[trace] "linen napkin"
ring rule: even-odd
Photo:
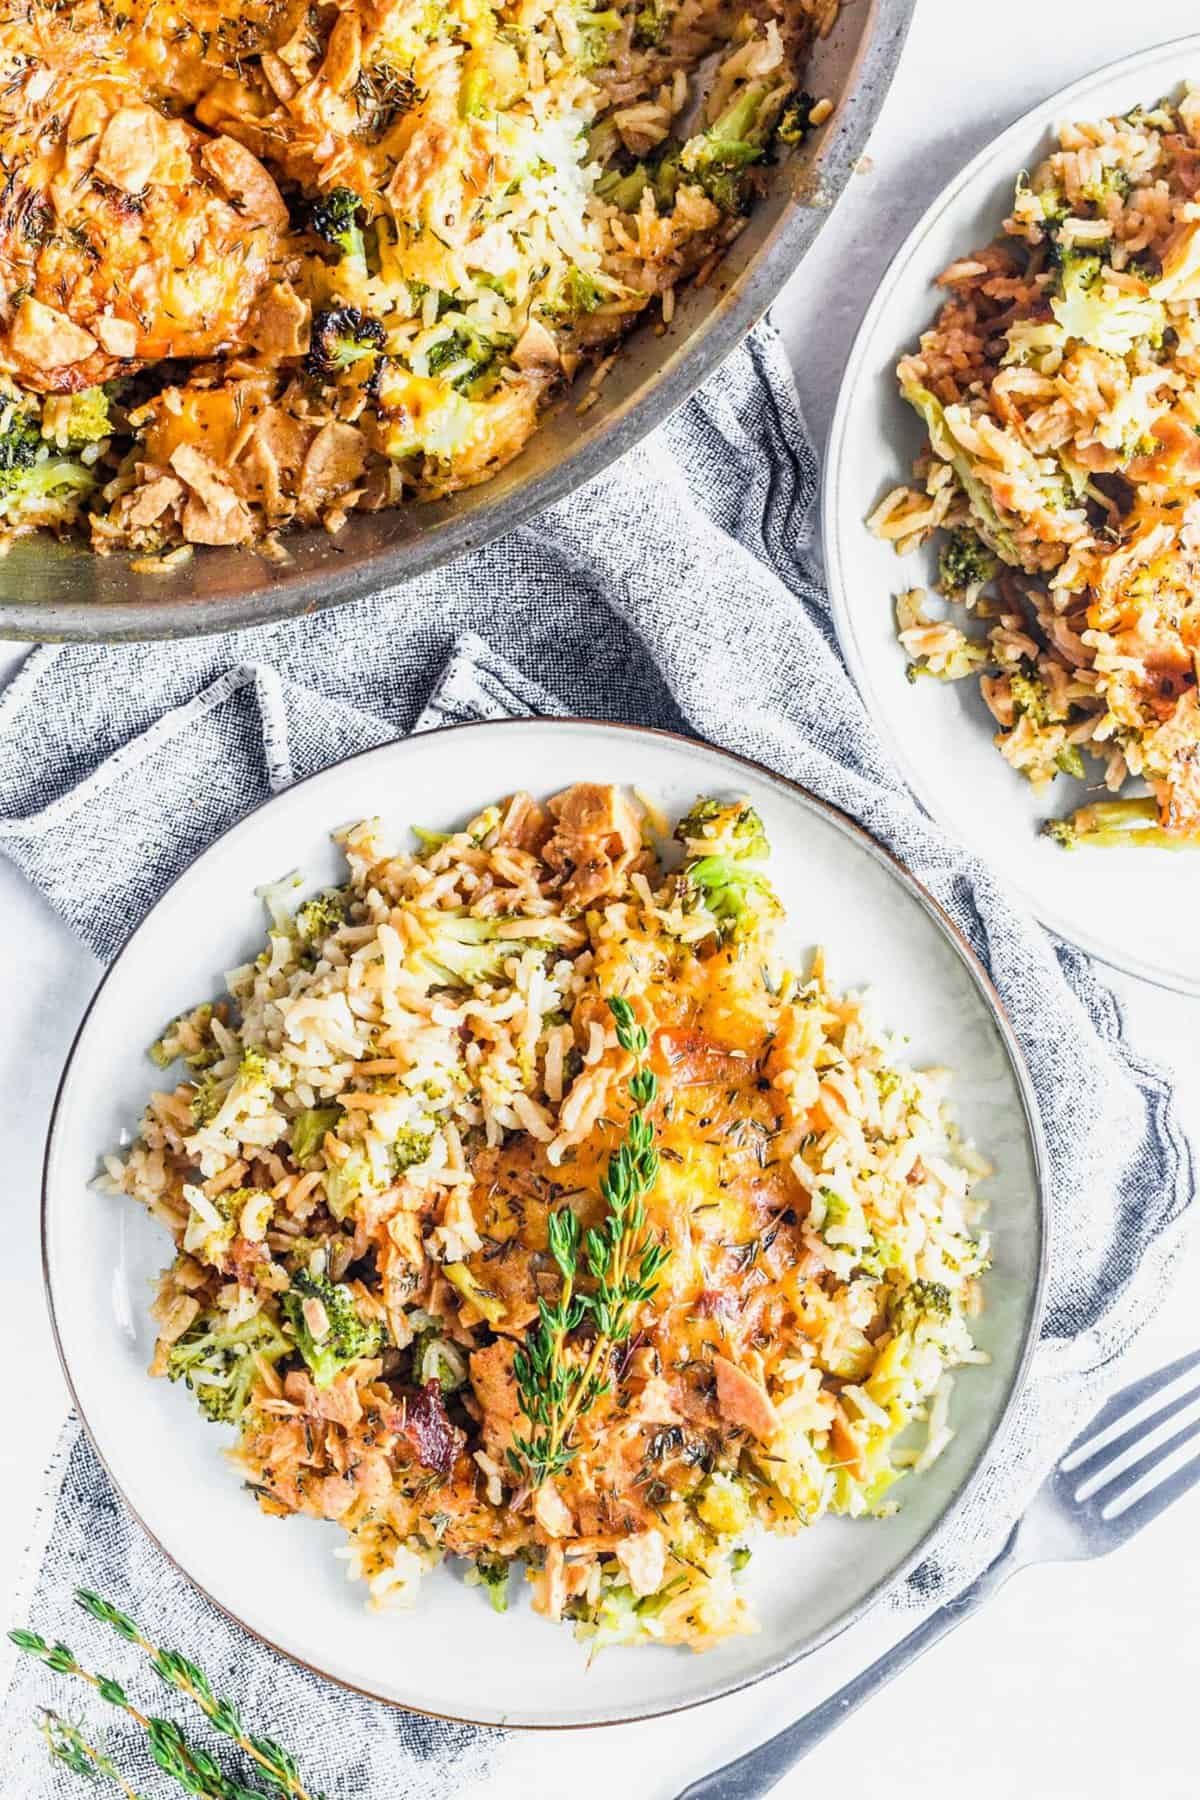
[[[874,732],[838,655],[812,535],[817,466],[778,336],[767,324],[652,438],[579,494],[466,561],[350,607],[283,625],[183,644],[37,649],[0,699],[0,846],[98,956],[110,957],[160,891],[213,836],[273,790],[340,757],[416,728],[530,712],[587,714],[683,729],[768,764],[848,812],[900,857],[950,914],[991,973],[1029,1062],[1048,1144],[1052,1261],[1043,1333],[1026,1393],[972,1498],[892,1604],[917,1611],[951,1596],[991,1558],[1060,1447],[1114,1379],[1116,1359],[1164,1293],[1192,1193],[1192,1167],[1165,1076],[1126,1042],[1118,1006],[1087,958],[1033,924],[985,866],[948,840],[915,805]],[[504,1790],[505,1737],[414,1718],[345,1695],[255,1646],[187,1586],[128,1517],[78,1428],[69,1427],[49,1485],[24,1612],[47,1635],[83,1638],[68,1600],[75,1583],[92,1584],[205,1666],[223,1673],[250,1718],[298,1751],[314,1783],[341,1797]],[[65,1794],[63,1773],[30,1767],[28,1716],[59,1685],[25,1662],[13,1673],[2,1718],[16,1795]]]

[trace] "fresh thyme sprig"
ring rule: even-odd
[[[628,1086],[634,1106],[623,1141],[611,1155],[600,1185],[608,1209],[603,1224],[586,1232],[582,1247],[594,1290],[579,1292],[580,1227],[569,1205],[549,1215],[549,1247],[563,1279],[556,1305],[539,1299],[539,1321],[513,1359],[521,1407],[533,1426],[529,1437],[515,1436],[508,1458],[515,1472],[535,1487],[567,1468],[577,1451],[573,1436],[578,1421],[609,1389],[608,1367],[612,1347],[628,1340],[637,1308],[654,1295],[669,1251],[648,1233],[644,1198],[656,1182],[659,1166],[650,1111],[658,1092],[657,1076],[644,1062],[649,1038],[627,1001],[616,996],[608,999],[620,1046],[638,1062]],[[588,1318],[596,1328],[589,1354],[581,1359],[571,1355],[567,1339]]]
[[[75,1598],[84,1610],[144,1653],[162,1680],[190,1698],[202,1711],[215,1732],[233,1741],[258,1767],[276,1800],[323,1800],[323,1796],[309,1794],[302,1783],[295,1759],[276,1740],[247,1731],[235,1706],[217,1697],[203,1671],[180,1653],[156,1646],[146,1638],[134,1620],[91,1590],[78,1589]],[[84,1680],[106,1701],[123,1712],[145,1731],[150,1753],[158,1767],[198,1800],[268,1800],[263,1788],[251,1788],[226,1775],[204,1748],[190,1741],[174,1721],[144,1714],[130,1701],[121,1683],[111,1676],[94,1673],[80,1664],[70,1647],[59,1641],[51,1645],[36,1632],[19,1629],[9,1632],[11,1642],[55,1671]],[[86,1741],[79,1729],[49,1713],[52,1727],[42,1726],[52,1755],[77,1772],[103,1772],[134,1794],[105,1756]]]
[[[136,1790],[124,1777],[105,1752],[88,1740],[80,1726],[63,1718],[50,1709],[44,1709],[39,1722],[39,1727],[52,1759],[61,1763],[72,1772],[90,1780],[99,1774],[108,1777],[129,1800],[143,1800]]]

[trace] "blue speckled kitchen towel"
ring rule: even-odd
[[[839,658],[812,539],[817,469],[778,336],[764,326],[658,434],[570,500],[464,562],[335,612],[232,636],[178,644],[36,650],[0,701],[0,846],[98,955],[108,958],[175,873],[252,803],[337,758],[419,727],[533,711],[586,714],[687,730],[769,765],[849,813],[906,863],[957,923],[989,970],[1027,1056],[1049,1147],[1053,1255],[1043,1333],[1027,1391],[970,1502],[898,1597],[900,1607],[925,1608],[949,1595],[991,1558],[1054,1455],[1113,1379],[1116,1359],[1163,1294],[1192,1194],[1192,1169],[1165,1077],[1126,1042],[1116,1002],[1086,957],[1038,928],[989,872],[933,826],[902,785]],[[34,1556],[28,1610],[46,1633],[80,1637],[69,1589],[83,1578],[224,1674],[252,1717],[300,1750],[314,1779],[340,1796],[506,1795],[504,1736],[424,1721],[342,1695],[251,1643],[187,1587],[122,1509],[83,1437],[69,1427]],[[17,1668],[1,1718],[14,1798],[74,1792],[30,1759],[29,1713],[55,1685],[35,1664]],[[546,1748],[547,1794],[565,1792],[567,1763]]]

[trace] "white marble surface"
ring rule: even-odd
[[[966,1791],[973,1800],[1007,1800],[1021,1792],[1046,1800],[1190,1800],[1195,1793],[1194,1689],[1200,1666],[1200,1560],[1196,1550],[1199,1492],[1108,1561],[1042,1569],[1023,1576],[825,1745],[776,1791],[786,1800],[843,1784],[931,1800]],[[1110,59],[1198,27],[1195,0],[1155,0],[1139,9],[1122,0],[1011,0],[987,10],[975,0],[921,0],[906,56],[862,170],[779,309],[811,423],[819,436],[827,428],[849,339],[891,251],[945,180],[990,137],[1038,98]],[[61,1061],[97,975],[97,966],[7,866],[0,862],[0,908],[7,924],[0,945],[0,1090],[7,1095],[5,1252],[0,1261],[0,1366],[5,1370],[5,1428],[0,1437],[0,1592],[7,1605],[66,1398],[42,1305],[37,1223],[41,1141]],[[630,1794],[634,1800],[669,1800],[680,1786],[781,1725],[876,1655],[897,1631],[870,1621],[800,1669],[741,1696],[674,1721],[556,1740],[528,1737],[520,1749],[521,1793],[530,1796]],[[1114,980],[1136,1041],[1174,1068],[1187,1124],[1200,1145],[1200,1073],[1195,1056],[1200,1005],[1127,980]],[[1200,1247],[1194,1247],[1183,1278],[1139,1340],[1134,1367],[1150,1369],[1200,1343],[1192,1281],[1200,1276]],[[20,657],[16,647],[0,647],[0,680]]]

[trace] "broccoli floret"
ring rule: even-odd
[[[1049,302],[1056,321],[1069,338],[1076,339],[1106,353],[1123,357],[1142,339],[1154,346],[1160,345],[1167,318],[1161,302],[1150,296],[1141,297],[1104,287],[1100,282],[1101,260],[1097,255],[1069,249],[1057,253],[1060,293]]]
[[[508,1605],[509,1562],[504,1557],[497,1555],[478,1555],[474,1563],[474,1572],[477,1584],[485,1589],[493,1609],[498,1613],[506,1612]]]
[[[812,114],[818,102],[809,92],[801,92],[793,97],[787,104],[776,126],[775,137],[778,143],[788,146],[792,146],[803,142],[812,129]]]
[[[305,368],[309,374],[320,380],[329,380],[369,359],[372,374],[385,344],[386,334],[381,321],[352,306],[340,306],[321,310],[313,317],[309,349],[305,358]]]
[[[93,387],[71,396],[66,428],[68,447],[77,448],[101,440],[111,435],[113,428],[110,416],[108,398],[102,387]]]
[[[393,1168],[398,1174],[425,1161],[429,1156],[434,1140],[434,1130],[421,1130],[407,1126],[398,1132],[392,1146]]]
[[[1002,523],[989,489],[975,473],[970,458],[949,432],[942,403],[927,388],[910,379],[901,382],[902,395],[924,419],[935,455],[952,467],[969,502],[979,535],[1006,564],[1020,566],[1020,552],[1012,532]]]
[[[97,477],[74,458],[53,455],[44,440],[33,417],[12,407],[0,427],[0,515],[7,521],[28,520],[31,524],[47,514],[62,518],[94,489]]]
[[[348,905],[348,895],[344,890],[332,889],[314,897],[299,908],[295,917],[297,927],[304,938],[311,942],[322,940],[345,922]]]
[[[428,373],[445,381],[458,392],[478,396],[490,376],[494,374],[497,360],[514,342],[510,336],[487,337],[466,325],[459,325],[431,347],[427,354]]]
[[[579,47],[575,59],[580,69],[587,70],[611,62],[614,34],[621,30],[623,23],[622,15],[613,9],[593,10],[585,5],[578,13]]]
[[[203,1412],[212,1422],[237,1423],[245,1412],[251,1389],[264,1363],[274,1366],[292,1347],[268,1314],[260,1313],[236,1326],[228,1326],[222,1313],[203,1314],[168,1351],[167,1374],[172,1381],[182,1379],[195,1396]]]
[[[211,1122],[220,1110],[231,1085],[228,1076],[218,1076],[211,1070],[203,1073],[194,1086],[191,1101],[191,1114],[193,1127],[198,1129]]]
[[[958,527],[950,532],[939,556],[939,587],[947,597],[960,598],[994,578],[1000,567],[999,559],[970,527]]]
[[[1066,745],[1056,753],[1054,760],[1059,771],[1076,779],[1083,779],[1086,772],[1081,752],[1076,745]]]
[[[943,1283],[919,1279],[908,1284],[891,1299],[888,1317],[894,1331],[914,1331],[924,1322],[940,1323],[950,1319],[953,1310],[950,1291]]]
[[[1158,805],[1151,796],[1095,802],[1079,809],[1067,819],[1046,821],[1041,832],[1067,849],[1075,850],[1083,846],[1101,848],[1151,846],[1174,850],[1200,847],[1200,836],[1194,833],[1183,834],[1167,831],[1158,821]]]
[[[747,211],[750,193],[745,170],[763,159],[766,149],[759,122],[765,90],[750,86],[731,103],[707,131],[689,140],[681,152],[680,161],[683,172],[697,183],[721,211],[736,216]]]
[[[633,27],[633,41],[635,46],[641,48],[662,48],[669,40],[674,9],[660,4],[660,0],[648,0],[648,4],[644,5],[634,16]]]
[[[1025,674],[1019,668],[1010,675],[1010,694],[1015,715],[1028,717],[1035,726],[1043,726],[1051,722],[1051,711],[1048,691],[1043,681],[1035,675]]]
[[[632,212],[637,210],[642,194],[650,183],[650,174],[645,164],[640,162],[624,176],[616,171],[610,171],[597,182],[595,192],[605,203],[623,212]]]
[[[567,310],[575,314],[590,314],[602,304],[609,295],[593,273],[572,265],[567,271],[560,290],[562,302]]]
[[[366,261],[363,235],[359,220],[364,204],[350,188],[338,187],[313,201],[308,214],[308,229],[329,247],[337,250],[342,257],[360,262]]]
[[[369,1183],[370,1171],[365,1156],[360,1152],[353,1152],[325,1171],[322,1182],[329,1211],[339,1222],[345,1219],[352,1211],[357,1200],[365,1191]]]
[[[341,1114],[341,1109],[335,1106],[305,1109],[295,1116],[292,1126],[291,1147],[294,1160],[301,1163],[313,1155],[320,1147],[327,1133],[335,1129]]]
[[[719,938],[726,941],[750,935],[768,921],[781,915],[782,908],[767,879],[744,861],[724,855],[713,855],[685,862],[680,878],[684,905],[695,904],[704,908],[717,921]]]
[[[464,915],[447,914],[437,917],[429,947],[424,953],[425,964],[441,982],[450,985],[474,986],[483,981],[494,981],[502,976],[505,962],[520,951],[523,945],[497,936],[502,920],[494,918],[483,919]]]
[[[707,852],[722,854],[738,861],[762,861],[770,855],[770,847],[757,811],[746,803],[728,803],[700,796],[689,813],[679,821],[674,834],[676,840],[687,845],[701,843]]]
[[[378,1355],[384,1338],[380,1324],[362,1321],[348,1287],[303,1271],[293,1275],[289,1289],[282,1296],[281,1307],[316,1387],[327,1388],[344,1369],[364,1358]]]

